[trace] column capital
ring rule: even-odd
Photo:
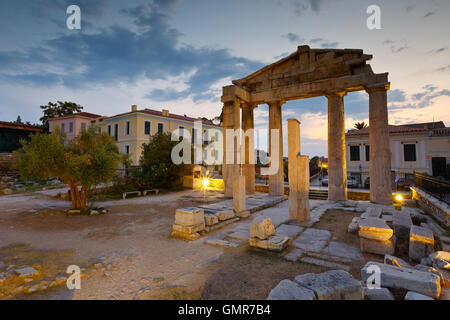
[[[378,91],[386,91],[390,90],[390,84],[389,82],[387,83],[381,83],[370,85],[364,87],[365,91],[370,94],[370,93]]]
[[[348,94],[346,90],[337,89],[335,90],[327,91],[325,94],[326,97],[329,98],[334,96],[338,96],[342,98],[343,97]]]
[[[244,109],[254,109],[258,107],[258,103],[249,102],[243,101],[241,101],[241,108]]]
[[[280,99],[274,99],[270,100],[265,100],[264,102],[269,105],[272,104],[279,104],[281,106],[286,103],[286,100]]]

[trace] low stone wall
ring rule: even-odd
[[[445,203],[440,201],[434,197],[422,190],[416,187],[411,187],[412,195],[412,199],[417,201],[420,205],[428,209],[433,216],[442,223],[448,227],[450,227],[450,206]]]
[[[2,170],[13,171],[12,169],[15,156],[11,153],[0,153],[0,169]]]

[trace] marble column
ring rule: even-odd
[[[391,161],[388,120],[387,97],[387,90],[389,90],[389,84],[384,84],[367,87],[365,88],[369,95],[369,130],[370,152],[370,196],[371,202],[375,203],[388,205],[392,203]]]
[[[328,172],[328,199],[336,201],[347,200],[347,178],[346,157],[345,134],[344,104],[343,100],[346,93],[345,91],[335,91],[327,94],[328,102],[328,157],[329,161]]]
[[[285,102],[279,100],[268,102],[269,106],[269,140],[270,166],[272,166],[274,161],[278,161],[278,168],[275,174],[269,175],[269,195],[284,195],[284,177],[283,154],[283,148],[282,125],[282,104]],[[276,133],[271,131],[278,128],[278,156],[274,159],[275,155],[272,155],[272,133],[274,134]]]
[[[225,191],[225,197],[233,197],[233,177],[240,176],[240,158],[239,154],[240,142],[240,134],[235,135],[228,133],[228,130],[234,130],[235,133],[240,127],[240,103],[238,100],[228,101],[224,103],[223,109],[224,145],[222,172],[224,181]],[[228,141],[230,137],[234,137],[232,141]]]
[[[244,103],[242,106],[242,115],[243,143],[245,147],[243,158],[243,163],[242,172],[245,177],[245,181],[246,191],[247,194],[255,194],[255,156],[254,133],[254,111],[255,105]]]

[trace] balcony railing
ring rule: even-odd
[[[414,183],[417,187],[438,199],[443,202],[450,204],[450,181],[445,179],[441,179],[426,175],[414,172]]]

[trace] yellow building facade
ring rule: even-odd
[[[424,173],[433,176],[445,176],[446,172],[446,167],[450,162],[450,129],[445,126],[443,122],[435,122],[431,123],[423,123],[407,125],[389,126],[389,132],[391,156],[391,164],[393,180],[398,179],[403,179],[407,181],[412,181],[414,172]],[[347,175],[354,177],[363,187],[369,175],[370,155],[369,128],[359,130],[351,130],[346,133],[346,143]]]
[[[177,131],[181,135],[185,137],[190,137],[191,141],[197,145],[204,145],[203,141],[210,141],[210,134],[216,135],[222,132],[222,128],[208,120],[197,118],[193,118],[182,115],[172,114],[167,110],[160,111],[149,109],[143,109],[139,110],[136,105],[132,105],[130,111],[109,117],[103,117],[92,120],[92,125],[98,126],[102,132],[106,132],[114,138],[120,152],[126,154],[130,154],[130,158],[133,166],[138,166],[141,155],[143,150],[142,145],[150,141],[150,137],[159,132],[164,133]],[[195,123],[200,123],[204,134],[199,134],[195,127]],[[205,152],[202,157],[208,156]]]

